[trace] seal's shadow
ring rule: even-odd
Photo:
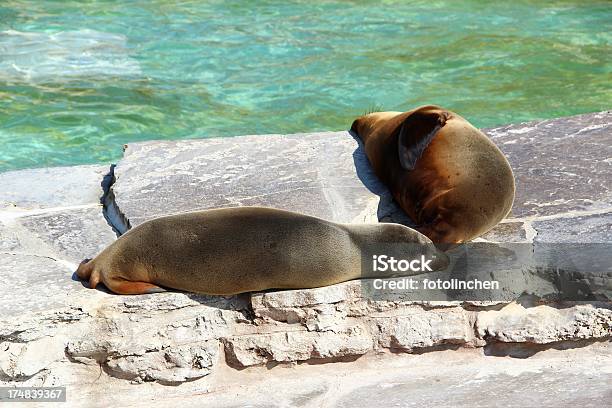
[[[356,141],[358,145],[352,155],[357,175],[360,180],[369,191],[379,196],[379,202],[377,210],[377,217],[380,222],[390,222],[402,224],[413,229],[417,225],[396,203],[387,187],[382,183],[374,173],[367,158],[363,144],[359,137],[352,131],[348,132]]]

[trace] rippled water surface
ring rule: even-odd
[[[369,109],[404,110],[419,104],[437,103],[457,111],[480,127],[608,109],[611,101],[612,5],[609,1],[516,1],[496,2],[463,0],[362,2],[330,1],[279,2],[261,1],[99,1],[3,0],[0,4],[0,170],[118,160],[124,143],[150,139],[173,139],[348,129],[353,118]]]

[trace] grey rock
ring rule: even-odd
[[[453,356],[447,355],[434,362],[414,361],[402,371],[380,371],[370,382],[365,375],[360,376],[356,384],[343,392],[343,387],[339,386],[333,403],[326,406],[343,407],[366,406],[375,408],[398,407],[473,407],[477,406],[498,407],[535,407],[576,406],[597,408],[612,395],[609,386],[612,376],[604,361],[594,361],[607,356],[584,351],[569,354],[564,358],[556,356],[531,360],[504,360],[497,357],[481,358],[472,355],[470,362],[457,361]]]
[[[480,337],[491,342],[546,344],[567,341],[575,341],[587,339],[605,339],[612,337],[612,310],[604,308],[598,308],[591,305],[578,305],[571,308],[559,309],[545,305],[526,308],[519,304],[511,304],[498,311],[484,311],[477,314],[476,327]]]
[[[117,206],[133,226],[160,215],[211,208],[248,205],[273,207],[300,212],[339,222],[350,222],[361,217],[371,200],[378,202],[377,194],[384,194],[386,190],[373,175],[357,142],[348,132],[329,132],[304,135],[278,135],[244,136],[227,139],[212,139],[171,142],[147,142],[128,145],[124,157],[116,167],[113,190]]]
[[[166,384],[182,383],[204,377],[211,372],[210,368],[216,360],[218,351],[218,342],[203,341],[197,344],[166,348],[161,350],[152,351],[148,350],[140,355],[127,355],[119,358],[115,357],[106,362],[106,366],[113,375],[136,382],[155,381]]]
[[[315,306],[321,304],[330,304],[344,301],[355,296],[360,289],[357,281],[352,281],[330,286],[306,290],[291,290],[260,293],[254,293],[252,296],[252,303],[256,313],[260,310],[266,308],[270,309],[273,308]]]
[[[562,218],[539,220],[535,220],[532,224],[537,233],[534,242],[549,243],[564,243],[568,244],[577,243],[612,243],[612,212],[593,215],[589,215],[566,218]]]
[[[63,342],[59,337],[53,336],[46,336],[36,340],[26,343],[0,343],[0,380],[5,379],[9,379],[19,381],[23,381],[33,377],[38,374],[45,371],[54,362],[63,358],[63,349],[57,345]]]
[[[373,349],[373,340],[367,328],[362,325],[346,326],[336,325],[332,331],[317,331],[313,332],[302,330],[295,331],[291,330],[266,334],[255,334],[247,336],[233,337],[225,339],[225,345],[226,359],[232,366],[245,367],[273,362],[294,362],[321,359],[329,359],[350,356],[360,356]]]
[[[85,382],[68,389],[73,394],[72,404],[76,406],[99,407],[118,405],[129,407],[148,407],[153,399],[162,405],[179,405],[186,408],[208,406],[223,408],[247,407],[305,407],[309,408],[348,407],[460,407],[489,406],[495,407],[534,406],[544,407],[571,406],[598,408],[610,397],[610,383],[612,376],[609,365],[611,355],[609,343],[597,343],[570,350],[547,350],[529,358],[502,358],[484,355],[480,349],[434,352],[416,356],[403,354],[366,355],[355,361],[333,364],[333,370],[328,365],[312,364],[283,365],[276,367],[254,367],[221,377],[222,389],[208,388],[202,384],[214,378],[182,384],[178,387],[153,387],[149,384],[135,385],[103,382],[103,378],[92,384]],[[100,396],[92,400],[90,391],[96,395],[96,390]],[[112,386],[113,393],[105,392]]]
[[[477,345],[478,342],[474,335],[472,325],[470,321],[470,313],[461,308],[454,308],[443,310],[434,310],[425,312],[421,309],[416,308],[406,310],[406,313],[399,316],[381,317],[376,317],[377,325],[380,329],[379,343],[384,347],[396,351],[410,352],[445,345]]]
[[[597,113],[511,125],[484,130],[507,156],[514,172],[516,181],[516,195],[511,216],[518,217],[550,215],[575,211],[589,211],[609,208],[612,201],[612,111]]]
[[[13,251],[21,247],[18,236],[14,230],[9,228],[5,223],[0,222],[0,251],[4,252],[8,252]]]
[[[86,290],[81,283],[71,279],[74,270],[50,257],[39,255],[0,253],[0,293],[4,293],[0,298],[0,308],[3,318],[21,316],[25,313],[32,314],[42,311],[63,307],[78,301],[78,293]]]
[[[0,223],[0,235],[2,239],[0,246],[0,276],[4,277],[0,283],[1,292],[11,295],[0,298],[0,305],[5,316],[16,316],[26,312],[34,313],[78,304],[88,291],[76,277],[74,273],[79,262],[86,257],[92,257],[114,240],[115,236],[102,215],[102,208],[98,203],[85,208],[46,212],[34,211],[32,215],[26,211],[18,217],[9,217]]]
[[[84,296],[74,293],[68,297],[73,304],[68,306],[62,304],[48,305],[53,309],[32,313],[28,311],[20,316],[0,316],[0,350],[7,351],[0,354],[0,381],[19,382],[29,381],[33,384],[47,383],[47,375],[53,374],[61,386],[79,379],[73,378],[75,367],[62,365],[69,362],[90,366],[92,371],[99,371],[100,367],[111,377],[134,382],[155,381],[164,384],[176,384],[204,377],[210,373],[219,356],[220,338],[240,331],[242,326],[252,326],[243,319],[248,305],[245,300],[237,297],[210,299],[181,293],[135,296],[118,296],[88,289]]]
[[[527,240],[526,231],[522,222],[504,222],[499,224],[479,238],[492,242],[526,242]]]
[[[53,248],[53,251],[59,254],[64,258],[77,264],[84,259],[94,257],[116,239],[116,235],[108,224],[103,215],[101,206],[87,208],[54,212],[22,217],[18,222],[36,238]]]
[[[0,192],[0,209],[17,207],[24,209],[31,209],[82,205],[99,203],[103,193],[101,185],[103,178],[109,171],[109,166],[91,165],[80,166],[45,168],[13,171],[0,173],[0,184],[2,188]]]

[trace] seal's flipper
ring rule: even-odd
[[[113,292],[117,294],[125,295],[136,294],[147,294],[152,293],[165,292],[166,290],[160,287],[153,284],[147,282],[143,282],[129,281],[124,279],[118,278],[111,278],[108,282],[104,282],[107,287]]]
[[[438,131],[445,125],[449,116],[448,113],[435,106],[426,106],[415,111],[406,118],[400,128],[398,139],[398,149],[400,164],[406,170],[413,170],[417,162]]]

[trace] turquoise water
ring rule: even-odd
[[[457,111],[480,127],[601,110],[611,108],[612,3],[608,1],[517,1],[495,2],[466,0],[359,2],[335,1],[274,2],[270,1],[100,1],[3,0],[0,4],[0,170],[46,166],[115,161],[121,156],[122,144],[138,140],[193,138],[348,129],[354,117],[369,109],[404,110],[419,104],[436,103]]]

